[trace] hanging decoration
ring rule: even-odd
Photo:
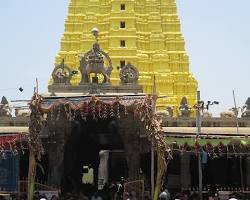
[[[204,151],[208,153],[208,156],[213,156],[215,155],[222,156],[226,154],[235,155],[235,156],[240,155],[250,155],[250,139],[248,138],[216,138],[218,139],[210,138],[201,138],[197,139],[196,137],[179,137],[181,136],[171,137],[165,136],[165,142],[170,146],[173,151],[182,153],[186,152],[191,153],[195,153]]]
[[[163,176],[167,167],[166,158],[171,159],[171,148],[166,144],[161,127],[161,123],[158,117],[155,113],[154,102],[156,98],[151,95],[138,97],[116,97],[112,98],[104,97],[99,98],[95,96],[89,97],[91,98],[80,99],[80,101],[75,101],[67,99],[59,100],[49,103],[45,100],[43,101],[41,96],[36,95],[32,98],[31,107],[30,141],[30,146],[37,157],[43,150],[38,135],[41,128],[43,114],[50,115],[50,120],[60,119],[61,112],[57,111],[59,107],[62,107],[68,120],[73,121],[77,117],[81,117],[85,122],[89,118],[94,120],[110,118],[119,118],[126,115],[131,114],[140,119],[141,123],[143,123],[146,131],[145,131],[149,141],[153,140],[155,152],[157,153],[157,162],[158,160],[157,170],[156,185],[154,193],[154,199],[157,199],[161,186]]]
[[[39,136],[40,132],[41,132],[42,126],[43,115],[39,108],[42,100],[42,97],[36,93],[35,93],[30,103],[30,110],[31,110],[29,126],[29,138],[28,142],[29,146],[29,161],[28,182],[28,200],[33,200],[33,196],[35,187],[36,165],[36,159],[40,159],[43,152],[43,148],[42,144],[41,139]]]
[[[0,142],[1,146],[5,149],[3,150],[10,150],[9,144],[10,142],[12,146],[16,146],[17,149],[20,149],[18,148],[22,146],[20,145],[19,144],[19,143],[27,141],[27,137],[28,138],[26,133],[14,133],[16,134],[1,135],[0,138]]]
[[[43,115],[39,108],[42,100],[42,98],[40,95],[36,94],[35,94],[32,99],[29,105],[30,105],[31,112],[29,126],[29,138],[28,143],[29,141],[29,147],[30,151],[34,152],[34,155],[38,158],[40,158],[41,154],[42,152],[43,154],[43,148],[41,140],[39,136],[40,132],[42,128]],[[60,113],[59,111],[58,113]]]
[[[13,156],[19,155],[17,154],[20,152],[22,152],[23,153],[25,149],[27,149],[26,145],[27,143],[27,134],[23,133],[14,133],[16,134],[6,135],[1,135],[0,138],[0,159],[5,159],[6,157],[6,152],[11,152]]]

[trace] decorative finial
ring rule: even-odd
[[[65,65],[65,62],[64,57],[61,62],[61,67],[64,72]]]
[[[81,84],[91,83],[90,78],[91,78],[90,74],[93,73],[95,74],[95,81],[92,77],[92,83],[98,83],[97,74],[102,74],[103,76],[103,81],[100,83],[110,84],[110,76],[113,68],[112,67],[112,63],[111,59],[108,55],[108,54],[103,51],[99,46],[98,41],[98,35],[99,31],[95,26],[91,31],[91,32],[95,37],[96,41],[93,45],[92,49],[87,52],[81,56],[80,66],[79,70],[80,70],[82,75],[82,79]],[[104,63],[104,57],[107,60],[109,65],[106,67]]]
[[[91,32],[93,35],[93,37],[94,35],[96,40],[98,43],[98,38],[99,32],[98,28],[94,27],[91,31]]]

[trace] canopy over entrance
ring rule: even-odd
[[[80,160],[79,168],[84,164],[93,164],[95,169],[99,161],[98,154],[101,149],[123,149],[125,153],[125,158],[128,169],[127,178],[134,178],[139,176],[141,166],[140,165],[141,155],[150,152],[150,141],[154,140],[154,148],[157,155],[157,167],[156,190],[157,194],[160,188],[161,179],[166,169],[166,163],[165,158],[170,151],[161,133],[160,123],[157,118],[154,112],[154,100],[153,96],[135,95],[124,94],[116,95],[108,94],[110,95],[82,96],[58,97],[44,97],[37,95],[34,96],[31,106],[30,143],[34,154],[38,157],[43,150],[48,151],[52,159],[49,159],[50,165],[49,180],[55,185],[59,185],[63,187],[65,178],[62,174],[68,170],[66,161],[70,162],[71,156],[67,154],[71,151],[65,150],[68,148],[74,148],[75,155],[79,158],[83,154],[85,158]],[[40,142],[41,136],[48,143]],[[74,145],[76,142],[84,145]],[[88,160],[87,153],[92,158]]]

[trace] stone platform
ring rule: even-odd
[[[135,84],[114,85],[104,84],[96,84],[90,83],[92,84],[82,84],[74,86],[65,84],[55,84],[48,86],[48,88],[49,92],[54,93],[88,93],[92,94],[105,93],[131,93],[135,94],[139,93],[143,93],[143,87],[139,85]]]

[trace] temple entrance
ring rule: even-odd
[[[81,191],[88,192],[95,189],[100,189],[100,185],[104,185],[108,181],[114,181],[127,174],[127,164],[125,155],[117,154],[117,152],[123,152],[124,147],[121,136],[120,137],[115,119],[110,118],[108,119],[87,119],[86,121],[79,119],[75,122],[75,125],[72,129],[71,133],[67,137],[64,149],[64,169],[62,185],[62,192],[75,192],[77,193]],[[106,161],[100,162],[100,156],[107,156]],[[103,150],[105,150],[106,154],[102,155]],[[109,173],[111,170],[117,173]]]
[[[44,115],[38,119],[42,119],[40,134],[45,151],[48,155],[48,174],[47,183],[61,190],[62,194],[71,193],[79,195],[81,191],[86,191],[91,192],[91,188],[101,190],[103,185],[112,181],[121,181],[122,176],[126,182],[137,181],[143,182],[143,188],[150,192],[151,158],[151,143],[150,138],[153,136],[158,145],[158,151],[161,155],[161,164],[163,170],[165,165],[165,155],[166,147],[160,132],[159,124],[155,115],[152,115],[152,97],[145,98],[138,95],[117,97],[103,95],[98,98],[94,96],[73,97],[70,99],[66,98],[48,97],[40,107]],[[40,113],[35,110],[34,117]],[[151,137],[150,132],[154,133]]]
[[[144,130],[133,115],[129,114],[119,118],[115,117],[99,118],[88,117],[84,120],[78,115],[72,120],[67,120],[63,114],[59,120],[49,122],[47,130],[50,130],[50,134],[47,140],[52,142],[47,143],[47,150],[49,157],[49,161],[48,184],[56,186],[64,193],[77,193],[84,192],[85,194],[90,193],[97,189],[101,190],[104,185],[119,181],[123,178],[126,180],[132,180],[145,179],[145,186],[149,187],[149,175],[150,160],[148,156],[149,152],[148,138],[144,136]]]

